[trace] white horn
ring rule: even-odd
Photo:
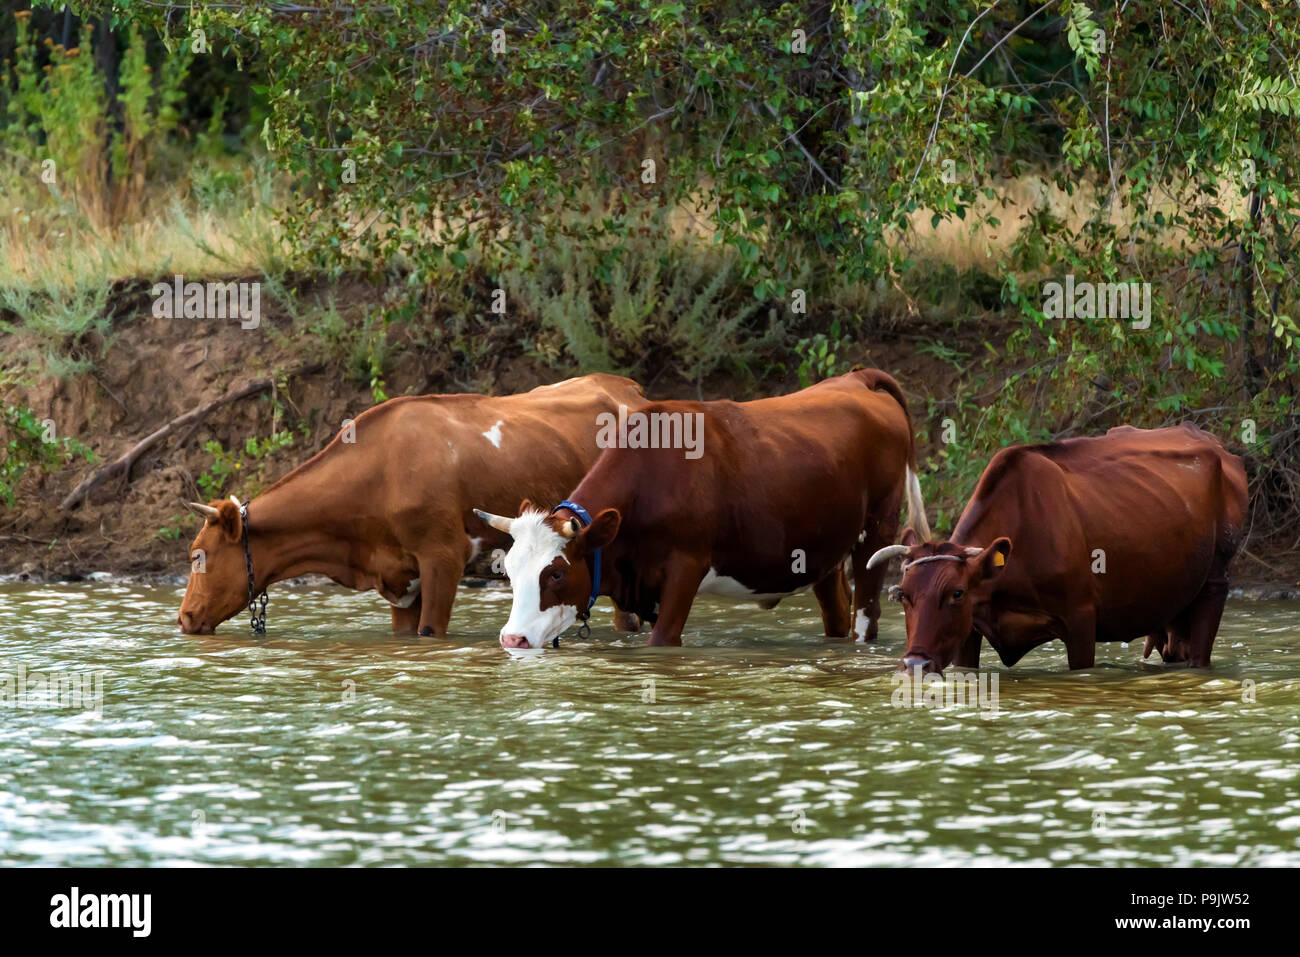
[[[237,497],[233,494],[228,497],[237,507],[241,507],[241,504]]]
[[[472,510],[478,517],[494,529],[509,534],[512,520],[502,516],[489,513],[476,508]]]
[[[216,519],[219,515],[218,509],[208,505],[195,502],[186,502],[186,507],[195,513],[209,519]]]
[[[898,544],[884,547],[878,550],[868,561],[866,567],[870,569],[881,563],[886,562],[896,556],[906,554],[909,550],[908,546]]]
[[[984,550],[976,546],[965,546],[965,552],[967,556],[975,556],[981,554]]]

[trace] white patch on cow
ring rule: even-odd
[[[718,574],[711,566],[697,589],[698,593],[704,593],[737,600],[761,602],[773,599],[781,599],[807,589],[810,585],[791,591],[772,593],[760,593],[753,590],[733,577]]]
[[[854,629],[855,636],[857,641],[866,642],[871,620],[864,609],[859,609],[856,614]]]
[[[577,620],[577,607],[570,605],[558,605],[541,610],[540,572],[562,553],[567,540],[545,524],[546,514],[539,511],[531,510],[511,521],[510,533],[515,542],[505,556],[505,571],[512,585],[513,599],[509,619],[501,631],[502,635],[521,635],[533,649],[543,647],[570,627]]]
[[[495,448],[500,449],[502,438],[501,426],[504,420],[498,420],[491,429],[482,433],[481,434],[491,442]]]
[[[408,608],[413,604],[421,589],[420,579],[416,576],[410,582],[403,597],[399,601],[393,602],[390,599],[390,604],[397,608]]]

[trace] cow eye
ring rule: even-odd
[[[960,589],[955,589],[951,595],[951,599],[955,602],[960,601],[964,594],[964,590]]]
[[[563,577],[563,572],[558,569],[553,569],[548,576],[548,583],[554,583],[559,582]]]

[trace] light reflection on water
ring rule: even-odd
[[[267,641],[254,643],[238,618],[208,637],[182,637],[173,625],[181,589],[125,585],[8,585],[0,585],[0,673],[102,672],[102,711],[4,707],[0,716],[0,862],[86,865],[555,863],[560,864],[1300,864],[1300,604],[1231,601],[1209,671],[1170,670],[1140,662],[1140,643],[1100,648],[1097,669],[1069,675],[1060,644],[1040,649],[1008,672],[986,647],[985,666],[999,677],[999,708],[902,709],[892,706],[893,675],[903,638],[901,611],[888,605],[879,643],[870,647],[823,639],[814,603],[801,597],[771,611],[702,599],[691,616],[685,649],[645,649],[642,637],[616,635],[603,602],[590,641],[567,635],[559,651],[507,655],[494,638],[510,602],[504,589],[461,589],[448,642],[393,638],[376,597],[333,589],[273,590]]]

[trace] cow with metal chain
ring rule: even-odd
[[[646,404],[639,384],[622,377],[595,373],[511,396],[432,395],[395,398],[357,416],[325,449],[246,504],[232,499],[188,505],[206,521],[190,547],[192,570],[177,620],[185,633],[207,633],[245,608],[251,611],[255,634],[266,613],[262,600],[269,584],[307,574],[321,574],[352,589],[374,589],[389,603],[394,632],[446,637],[455,591],[469,561],[509,546],[510,539],[481,521],[472,510],[476,503],[512,508],[522,496],[557,499],[583,475],[601,452],[596,440],[598,416]],[[619,625],[633,629],[634,619],[619,614]]]

